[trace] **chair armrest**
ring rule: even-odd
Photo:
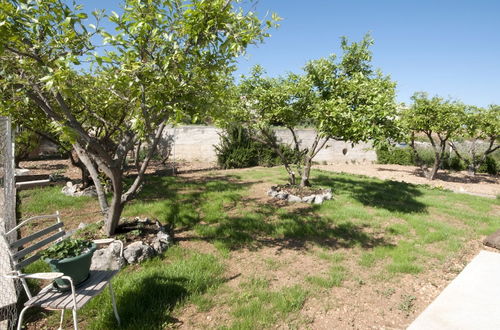
[[[115,241],[115,239],[111,238],[107,238],[103,239],[97,239],[92,241],[96,244],[107,244],[111,243]]]
[[[123,252],[124,246],[122,241],[116,239],[110,238],[104,238],[106,239],[101,239],[93,240],[93,242],[97,245],[109,244],[114,242],[118,242],[120,245],[120,257],[123,257]]]
[[[11,272],[3,275],[5,276],[3,277],[12,278],[35,279],[48,280],[52,280],[60,278],[64,276],[64,274],[59,272],[44,272],[28,274],[23,274],[16,272]]]

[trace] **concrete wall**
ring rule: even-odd
[[[174,148],[175,160],[215,162],[216,156],[214,146],[219,144],[219,135],[223,130],[210,126],[180,126],[166,129],[164,137],[172,136],[174,143]],[[337,141],[329,141],[326,145],[324,149],[320,151],[314,160],[318,162],[334,163],[365,162],[376,162],[377,156],[370,143],[361,143],[353,146],[349,143]],[[311,146],[316,132],[312,129],[302,129],[298,131],[298,138],[302,141],[303,145]],[[292,143],[292,138],[291,133],[286,129],[276,129],[276,134],[279,140],[285,143]],[[346,153],[342,152],[345,148]]]

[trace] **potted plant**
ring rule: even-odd
[[[92,257],[97,247],[93,242],[81,239],[66,239],[61,241],[42,252],[41,256],[50,266],[52,271],[64,273],[64,275],[71,277],[75,286],[81,283],[87,279],[89,275]],[[58,289],[63,291],[71,289],[69,281],[61,279],[56,279],[54,285]]]

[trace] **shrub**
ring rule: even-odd
[[[271,148],[267,145],[257,141],[251,138],[251,132],[241,126],[235,125],[225,130],[224,134],[220,134],[221,141],[219,145],[215,146],[218,165],[222,168],[226,169],[235,168],[242,168],[256,166],[275,166],[281,164],[281,160],[278,154]],[[290,163],[295,163],[300,160],[300,156],[290,147],[280,143],[281,152],[285,154]]]
[[[452,170],[456,171],[460,171],[468,169],[467,168],[467,164],[453,153],[451,156],[447,153],[445,158],[443,162],[443,168]]]
[[[257,150],[254,142],[251,138],[248,131],[242,127],[234,125],[225,130],[224,134],[220,134],[221,143],[215,147],[218,165],[223,169],[236,168],[241,168],[255,166],[258,164],[257,157]]]
[[[384,146],[382,147],[378,147],[376,150],[378,162],[380,164],[387,164],[408,165],[414,165],[413,158],[413,154],[411,148],[407,147]]]
[[[417,165],[411,147],[406,147],[384,146],[376,149],[379,164]],[[467,161],[461,160],[453,151],[452,153],[446,152],[442,160],[441,169],[457,171],[462,171],[467,169]],[[498,174],[500,167],[500,161],[489,155],[486,160],[479,169],[478,172],[487,173],[494,175]],[[434,159],[434,153],[432,149],[428,148],[418,148],[418,154],[420,159],[426,166],[432,166]]]
[[[478,170],[478,172],[483,173],[487,173],[493,175],[498,175],[500,171],[500,161],[496,160],[495,158],[491,156],[487,156],[485,160],[481,165]]]

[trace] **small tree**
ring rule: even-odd
[[[373,42],[367,35],[360,43],[349,43],[346,38],[342,38],[341,46],[344,54],[339,60],[335,55],[310,62],[306,65],[304,75],[291,74],[284,78],[265,78],[260,67],[255,68],[250,77],[244,77],[240,85],[243,103],[238,109],[241,118],[259,131],[259,138],[273,146],[270,130],[271,125],[279,124],[286,127],[291,133],[293,141],[293,147],[302,157],[296,172],[285,158],[281,158],[289,175],[290,184],[296,184],[296,174],[300,173],[300,186],[308,186],[313,159],[330,139],[354,142],[377,140],[395,132],[395,84],[380,72],[372,69],[369,47]],[[316,131],[316,135],[311,146],[303,146],[297,135],[299,125],[312,126]],[[274,145],[276,152],[278,147]]]
[[[464,138],[469,142],[467,150],[468,158],[462,154],[454,141],[448,142],[455,152],[457,156],[469,165],[469,172],[474,175],[489,155],[500,149],[500,106],[496,105],[491,105],[487,108],[471,108],[466,114],[464,118],[464,124],[462,128]],[[478,141],[486,142],[486,148],[477,148]]]
[[[118,224],[124,205],[134,197],[143,182],[145,172],[161,138],[166,125],[180,120],[186,115],[195,116],[215,108],[224,94],[226,77],[232,70],[235,57],[243,52],[248,44],[261,40],[267,35],[258,18],[251,12],[234,9],[230,0],[203,1],[157,0],[143,1],[127,0],[123,2],[123,14],[104,15],[102,11],[91,12],[96,22],[87,25],[88,14],[83,11],[81,5],[69,5],[59,0],[27,1],[12,0],[0,2],[0,74],[3,78],[0,82],[0,89],[18,99],[30,99],[57,128],[60,136],[71,144],[88,170],[95,184],[101,208],[106,215],[105,230],[108,235],[113,234]],[[138,176],[129,184],[124,183],[124,169],[127,156],[134,149]],[[113,195],[109,204],[99,177],[99,170],[110,180]],[[101,28],[98,22],[107,17],[117,33],[111,34]],[[107,47],[105,54],[93,53],[101,39]],[[149,148],[143,160],[138,157],[145,146]],[[81,61],[88,61],[90,65],[82,68]],[[274,24],[267,21],[267,28]]]
[[[461,103],[449,100],[445,100],[437,96],[429,98],[427,94],[422,92],[417,92],[412,97],[413,104],[408,108],[403,111],[401,118],[404,126],[407,130],[410,145],[413,151],[416,162],[421,168],[424,174],[429,180],[433,180],[443,160],[449,140],[460,132],[465,114],[465,106]],[[415,136],[420,133],[425,135],[430,143],[434,156],[433,167],[429,170],[420,158],[415,143]]]
[[[298,76],[290,74],[287,78],[274,78],[264,77],[264,69],[257,65],[252,70],[251,76],[243,78],[237,90],[237,95],[239,101],[234,108],[234,112],[229,113],[228,122],[235,120],[245,125],[252,132],[251,137],[255,140],[268,146],[279,156],[289,176],[289,183],[295,186],[297,173],[300,173],[301,163],[293,162],[284,151],[272,130],[272,126],[281,125],[289,129],[293,137],[296,141],[295,147],[299,149],[300,145],[294,128],[299,125],[303,117],[303,107],[296,107],[298,102],[304,101],[304,99],[297,96],[300,91],[304,91],[304,87],[303,80]]]

